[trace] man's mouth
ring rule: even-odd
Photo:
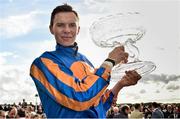
[[[68,39],[73,38],[68,36],[63,37],[65,36],[61,37],[64,39]]]

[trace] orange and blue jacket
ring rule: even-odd
[[[105,118],[107,110],[109,109],[112,103],[114,95],[110,90],[106,89],[110,81],[110,71],[107,69],[102,67],[95,69],[88,59],[83,55],[76,51],[78,49],[77,45],[67,47],[57,44],[55,51],[45,52],[39,57],[35,59],[31,66],[30,74],[35,84],[45,113],[48,118],[79,118],[77,117],[84,118]]]

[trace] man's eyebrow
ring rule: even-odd
[[[76,24],[76,22],[65,23],[63,22],[58,22],[55,24]]]
[[[65,24],[62,22],[58,22],[55,24]]]

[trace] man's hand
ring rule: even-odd
[[[112,89],[112,93],[114,94],[114,97],[117,97],[118,94],[121,89],[126,86],[129,86],[137,84],[138,80],[142,79],[141,78],[141,76],[134,70],[130,71],[126,71],[125,74],[126,72],[125,76],[122,77],[122,79],[118,81]]]
[[[138,80],[142,79],[141,78],[141,76],[134,70],[130,70],[132,71],[128,71],[124,72],[126,73],[124,77],[123,75],[123,77],[120,81],[123,86],[128,86],[137,84]]]
[[[127,63],[128,62],[127,58],[128,60],[128,52],[127,54],[124,50],[124,46],[119,46],[115,48],[109,53],[109,54],[108,58],[111,59],[115,61],[115,65],[121,63]]]

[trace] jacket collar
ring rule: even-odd
[[[63,53],[68,53],[72,54],[76,56],[78,51],[78,46],[76,42],[72,45],[70,46],[64,46],[58,43],[57,43],[56,47],[56,51],[65,52]]]

